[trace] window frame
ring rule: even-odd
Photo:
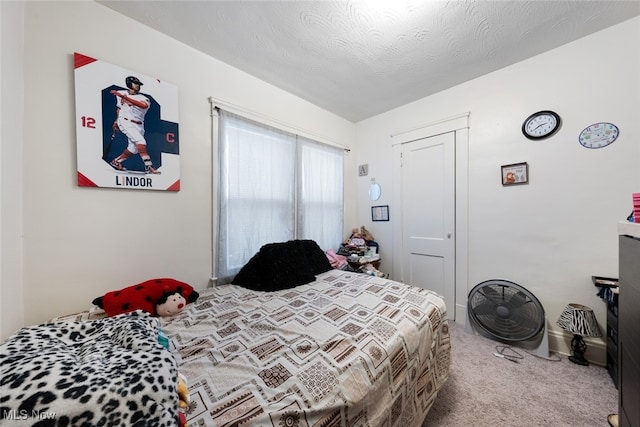
[[[309,190],[303,180],[306,170],[304,162],[310,151],[319,150],[326,153],[330,165],[333,160],[332,172],[336,175],[333,184],[332,195],[330,203],[326,198],[315,202],[320,204],[325,212],[329,211],[330,215],[322,214],[315,228],[320,231],[322,243],[318,242],[323,250],[334,249],[340,245],[344,228],[344,149],[274,127],[228,111],[218,109],[217,138],[218,150],[217,169],[219,174],[218,183],[217,211],[214,217],[214,275],[220,283],[228,283],[240,269],[262,245],[276,241],[310,238],[317,241],[318,239],[308,235],[308,222],[317,220],[309,217],[309,203],[313,203],[305,192]],[[236,203],[239,197],[232,197],[227,200],[229,181],[229,145],[234,143],[225,140],[226,126],[241,121],[254,130],[265,129],[270,134],[274,132],[293,144],[292,158],[293,182],[293,204],[284,210],[293,211],[292,229],[285,229],[280,238],[258,241],[250,251],[244,246],[234,255],[229,254],[231,240],[234,232],[231,228],[228,216],[233,214],[229,209],[229,202]],[[254,215],[258,198],[253,197],[247,205]],[[315,171],[315,180],[327,182],[327,176]],[[332,225],[334,237],[330,233],[325,233],[324,226],[325,222]],[[273,199],[269,197],[264,209],[269,210],[269,205],[273,205]],[[316,155],[312,164],[317,163],[320,156]],[[252,167],[265,163],[256,161]],[[335,214],[331,216],[331,210],[338,210]],[[288,200],[283,199],[282,203],[287,204]],[[236,261],[229,261],[235,255]]]

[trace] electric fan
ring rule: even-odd
[[[489,338],[505,343],[518,344],[530,349],[537,355],[544,358],[549,358],[546,318],[543,307],[537,298],[525,288],[511,281],[499,279],[492,279],[480,283],[473,288],[469,294],[467,308],[467,320],[465,328],[467,332],[471,332],[471,327],[475,326],[481,334]]]

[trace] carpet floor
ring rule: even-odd
[[[597,365],[581,366],[570,362],[566,356],[551,353],[549,360],[538,357],[517,346],[505,350],[505,354],[516,352],[523,357],[516,363],[493,355],[500,343],[476,334],[466,333],[463,326],[450,321],[452,360],[449,378],[439,393],[422,427],[450,426],[455,427],[494,427],[555,427],[576,426],[585,427],[608,426],[607,415],[618,412],[618,392],[606,369]]]

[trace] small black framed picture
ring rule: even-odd
[[[506,165],[501,166],[502,184],[504,186],[514,185],[521,184],[527,184],[529,181],[529,177],[528,162],[520,162],[522,163],[517,163]]]
[[[372,206],[371,211],[372,217],[372,221],[389,221],[389,206],[387,205],[382,205],[378,206]]]

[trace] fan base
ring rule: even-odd
[[[589,362],[583,357],[569,356],[568,358],[571,362],[584,366],[588,366],[589,364]]]

